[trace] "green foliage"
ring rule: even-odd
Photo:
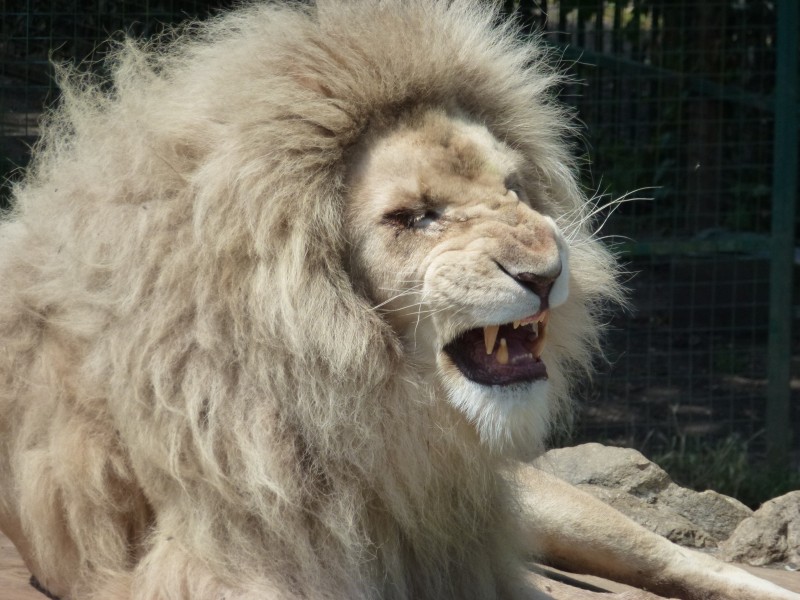
[[[672,436],[667,447],[651,456],[652,460],[666,471],[679,485],[700,491],[710,489],[735,498],[755,509],[765,501],[800,488],[800,471],[790,465],[770,465],[765,461],[754,458],[749,448],[753,440],[745,440],[734,434],[714,442],[685,435]]]

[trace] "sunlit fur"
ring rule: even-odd
[[[563,407],[566,387],[560,346],[575,347],[569,336],[576,331],[564,327],[560,317],[569,298],[569,246],[550,214],[558,214],[558,206],[537,183],[524,156],[493,136],[487,127],[449,110],[422,108],[368,134],[352,160],[348,181],[349,202],[345,228],[350,245],[348,261],[356,284],[397,332],[407,356],[416,362],[419,374],[437,388],[437,397],[449,401],[474,428],[486,450],[499,456],[529,459],[540,454],[551,424]],[[544,272],[559,270],[546,301],[556,344],[544,343],[542,358],[548,367],[548,380],[519,381],[511,385],[486,385],[470,380],[455,365],[444,348],[466,331],[528,319],[543,308],[542,299],[509,276],[510,272]],[[393,225],[386,215],[405,214],[417,207],[420,223],[413,227]],[[488,363],[496,363],[496,355],[483,355],[483,345],[479,351]]]
[[[452,598],[513,598],[518,592],[513,499],[501,473],[508,459],[484,449],[468,419],[460,418],[422,372],[382,313],[352,285],[345,228],[348,156],[371,127],[417,106],[441,107],[467,116],[524,157],[526,180],[564,230],[570,249],[570,298],[553,316],[548,365],[556,395],[547,411],[558,414],[576,370],[587,367],[597,347],[596,305],[614,292],[610,258],[593,238],[564,141],[567,119],[549,95],[556,78],[537,44],[526,43],[488,7],[466,0],[320,0],[317,6],[262,4],[245,7],[151,44],[125,43],[109,57],[107,82],[62,69],[63,101],[46,120],[30,171],[14,190],[14,207],[0,227],[0,525],[10,536],[41,583],[56,595],[77,599]],[[547,417],[530,432],[542,436]]]

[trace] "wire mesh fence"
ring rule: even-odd
[[[776,201],[795,205],[797,188],[778,198],[774,192],[774,95],[783,93],[776,77],[777,4],[758,0],[508,0],[504,9],[516,13],[530,32],[540,32],[574,76],[561,91],[561,99],[575,107],[586,128],[574,149],[586,156],[585,185],[599,203],[626,200],[607,209],[603,235],[616,247],[627,270],[632,309],[615,313],[609,324],[607,362],[582,394],[574,439],[611,441],[653,451],[692,436],[704,441],[738,434],[756,454],[765,450],[770,360],[789,362],[800,353],[798,338],[780,357],[769,353],[770,268],[775,259],[771,243],[771,224]],[[213,13],[231,2],[195,0],[92,0],[5,0],[0,22],[0,174],[14,178],[14,170],[25,165],[43,107],[56,98],[50,61],[96,59],[98,44],[116,32],[148,37],[168,24]],[[799,392],[792,387],[791,403],[781,426],[789,435],[800,422]],[[791,328],[792,314],[785,313],[785,328]]]
[[[622,203],[608,220],[603,232],[619,251],[628,271],[633,311],[614,316],[609,336],[609,364],[586,392],[578,430],[580,439],[599,437],[653,451],[693,436],[709,439],[738,435],[757,453],[766,450],[765,414],[767,409],[769,285],[770,281],[774,111],[776,6],[762,2],[643,0],[636,2],[522,2],[521,9],[545,31],[545,38],[559,48],[578,81],[562,92],[588,126],[586,150],[591,166],[585,185],[607,199],[624,198],[627,193],[650,200]],[[791,423],[800,422],[796,399]],[[795,203],[796,193],[782,201]]]
[[[38,123],[43,107],[56,101],[57,89],[53,77],[53,63],[98,60],[108,47],[104,42],[110,38],[121,39],[126,34],[137,38],[150,36],[163,30],[164,26],[191,18],[205,17],[233,4],[230,0],[167,0],[160,2],[145,0],[3,0],[0,12],[0,176],[7,177],[27,162],[30,145],[36,140]]]

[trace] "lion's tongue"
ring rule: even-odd
[[[470,330],[446,346],[445,350],[460,370],[467,378],[485,385],[505,385],[517,382],[543,379],[547,377],[546,367],[540,358],[545,338],[545,323],[532,323],[533,330],[526,326],[515,328],[512,324]]]

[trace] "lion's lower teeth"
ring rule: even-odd
[[[484,339],[486,351],[486,355],[491,355],[493,351],[495,343],[499,330],[499,326],[496,325],[492,326],[487,326],[483,328],[484,334]]]
[[[524,353],[524,354],[516,356],[510,359],[511,364],[514,365],[521,363],[526,363],[534,360],[534,356],[530,353]]]
[[[499,364],[506,365],[509,361],[509,357],[506,339],[501,337],[499,349],[497,350],[496,359]]]

